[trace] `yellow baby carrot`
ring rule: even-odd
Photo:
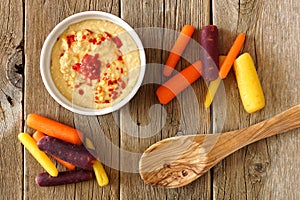
[[[96,150],[95,149],[94,145],[90,139],[86,137],[85,142],[86,147],[88,147],[90,149]]]
[[[107,175],[103,167],[103,166],[99,160],[98,159],[94,162],[93,167],[93,169],[99,186],[104,186],[108,184],[109,182]],[[89,138],[86,138],[85,143],[87,147],[94,150],[95,148],[92,142]]]
[[[249,53],[244,53],[235,60],[234,65],[234,70],[236,77],[239,90],[241,99],[244,107],[245,109],[248,113],[252,113],[257,111],[261,109],[265,106],[265,100],[262,88],[255,68],[254,63]]]
[[[29,134],[25,133],[20,133],[18,136],[19,141],[25,146],[25,147],[32,155],[41,165],[47,172],[49,174],[52,176],[57,176],[58,174],[58,170],[48,156],[43,151],[39,150],[39,149],[35,141]]]
[[[219,77],[215,80],[210,82],[206,96],[205,102],[204,104],[207,109],[210,106],[217,91],[220,83],[221,82],[221,78]],[[221,66],[223,63],[226,57],[227,56],[219,56],[219,65]]]
[[[205,102],[204,104],[207,109],[211,104],[214,97],[218,89],[219,85],[221,81],[221,78],[219,77],[215,80],[210,82],[209,85],[208,90],[206,96]]]
[[[107,175],[104,169],[102,164],[98,160],[93,164],[93,168],[96,178],[97,181],[99,186],[104,186],[108,184],[109,182]]]

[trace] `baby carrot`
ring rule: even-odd
[[[75,169],[75,165],[72,164],[58,158],[59,157],[51,156],[61,164],[70,170],[74,170]]]
[[[45,134],[39,131],[35,131],[33,135],[32,134],[33,139],[37,142],[42,138],[46,135]]]
[[[56,177],[52,177],[50,176],[46,173],[45,172],[40,174],[36,177],[36,182],[39,186],[43,187],[54,186],[60,185],[67,184],[77,183],[90,180],[93,178],[93,174],[91,171],[85,170],[81,170],[79,171],[71,171],[59,172],[58,176]]]
[[[43,151],[39,150],[39,149],[35,141],[29,134],[25,133],[20,133],[18,136],[19,141],[25,146],[25,147],[32,155],[41,165],[51,176],[57,176],[58,174],[58,170],[50,159]]]
[[[109,182],[107,175],[103,167],[103,166],[99,160],[98,159],[94,162],[93,167],[93,168],[96,178],[97,181],[99,186],[104,186],[108,184]],[[91,140],[87,138],[86,139],[86,146],[91,149],[95,150],[95,148]]]
[[[221,82],[221,78],[219,77],[215,80],[210,82],[209,85],[205,100],[205,103],[204,104],[207,109],[210,106],[217,91],[220,83]],[[219,56],[219,65],[222,65],[226,57],[227,56]]]
[[[242,33],[238,35],[231,48],[229,51],[223,64],[221,65],[219,74],[220,78],[225,79],[230,70],[243,45],[245,40],[246,35],[243,33]]]
[[[51,156],[61,164],[67,168],[71,170],[74,170],[75,169],[75,165],[73,165],[63,160],[61,160],[61,159],[54,156]],[[46,135],[39,131],[36,131],[32,136],[35,141],[37,142],[45,136]]]
[[[55,137],[64,141],[69,142],[73,144],[81,145],[82,143],[81,139],[83,135],[80,131],[66,125],[62,124],[58,122],[45,117],[41,116],[37,114],[29,114],[26,121],[28,126],[32,128],[42,132],[45,134],[50,136]]]
[[[88,169],[92,166],[96,159],[83,145],[77,145],[66,142],[50,136],[46,136],[44,137],[38,141],[37,145],[39,149],[47,153],[48,154],[55,156],[72,164],[76,166],[81,168]]]
[[[196,62],[189,66],[184,69],[166,82],[157,89],[156,94],[161,104],[166,104],[170,102],[175,96],[185,89],[199,78],[200,78],[202,70],[202,65],[201,61],[196,61]]]
[[[235,60],[234,66],[234,70],[236,77],[240,95],[243,105],[246,111],[251,114],[261,109],[265,106],[265,100],[264,95],[258,76],[253,60],[249,53],[244,53]]]
[[[219,76],[219,58],[218,37],[218,27],[213,25],[203,26],[199,33],[199,42],[200,44],[203,48],[200,53],[200,59],[203,65],[203,67],[202,76],[205,81],[211,81],[216,80]]]
[[[194,27],[190,25],[185,25],[182,29],[170,53],[165,65],[163,74],[166,76],[170,76],[179,60],[190,39],[193,34],[194,30]]]

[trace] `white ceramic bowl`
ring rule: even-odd
[[[139,37],[129,24],[118,17],[114,15],[108,13],[97,11],[86,11],[71,16],[65,19],[56,26],[51,32],[48,36],[45,41],[41,52],[40,61],[40,69],[43,82],[47,90],[50,94],[60,105],[69,110],[76,113],[84,115],[102,115],[110,113],[119,109],[130,101],[136,93],[141,85],[144,77],[145,71],[145,67],[146,61],[144,49],[141,41]],[[139,50],[141,65],[140,73],[137,81],[131,92],[122,100],[118,103],[109,108],[97,109],[86,108],[76,105],[71,102],[59,92],[55,85],[50,72],[51,56],[52,49],[59,36],[72,24],[89,19],[95,19],[106,20],[114,23],[122,27],[127,31],[134,40]]]

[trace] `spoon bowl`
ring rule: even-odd
[[[144,182],[153,186],[169,188],[175,188],[185,186],[198,178],[223,159],[232,153],[247,145],[262,139],[291,130],[300,127],[300,105],[297,105],[269,119],[249,127],[238,130],[223,133],[213,134],[203,134],[179,136],[162,140],[150,146],[143,154],[140,160],[139,167],[140,174]]]

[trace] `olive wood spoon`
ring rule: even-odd
[[[187,185],[202,175],[227,156],[247,145],[262,139],[281,133],[300,127],[300,104],[277,115],[276,116],[249,127],[238,130],[227,132],[220,134],[203,134],[179,136],[162,140],[150,146],[143,154],[139,163],[139,170],[141,177],[145,183],[155,186],[169,188],[175,188]]]

